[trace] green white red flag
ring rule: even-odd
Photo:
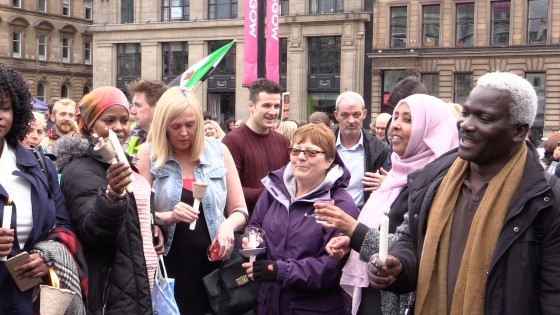
[[[221,61],[226,54],[236,41],[235,39],[227,44],[221,47],[208,56],[187,69],[181,76],[180,87],[192,90],[199,82],[202,83],[210,74],[214,69]]]

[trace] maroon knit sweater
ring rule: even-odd
[[[268,134],[264,135],[253,132],[248,126],[244,124],[225,136],[222,141],[229,149],[235,162],[240,179],[248,209],[251,215],[254,207],[264,188],[260,180],[267,175],[269,171],[274,171],[286,165],[289,160],[289,154],[287,148],[291,146],[289,139],[277,132],[270,130]]]

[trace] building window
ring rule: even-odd
[[[62,3],[62,15],[66,16],[70,16],[70,0],[63,0]]]
[[[285,16],[289,14],[289,1],[287,0],[280,0],[280,14],[281,16]]]
[[[163,13],[162,21],[189,21],[189,14],[190,0],[162,0],[162,15]]]
[[[428,94],[437,97],[439,97],[439,75],[436,73],[432,74],[426,73],[421,75],[421,81],[425,86],[427,88]]]
[[[209,19],[220,19],[237,18],[238,4],[237,6],[238,0],[209,0],[208,4],[209,8]]]
[[[17,8],[21,8],[21,1],[19,0],[12,0],[12,6]]]
[[[407,41],[407,6],[401,6],[399,7],[390,7],[390,14],[391,18],[390,23],[390,36],[391,40],[390,47],[395,48],[402,47],[406,47]]]
[[[90,87],[86,85],[84,85],[83,90],[83,96],[87,95],[90,91]]]
[[[91,65],[92,63],[92,43],[90,42],[85,42],[84,45],[84,63],[88,65]]]
[[[38,51],[38,59],[43,61],[46,60],[47,60],[47,36],[43,34],[39,34],[37,37],[38,45],[37,49]]]
[[[423,41],[422,43],[424,47],[430,47],[439,46],[440,30],[440,5],[426,5],[422,7],[422,35]]]
[[[63,37],[61,41],[62,49],[62,62],[64,62],[66,63],[70,62],[70,40],[69,38],[65,38]]]
[[[510,1],[502,1],[498,2],[491,2],[491,18],[492,16],[491,25],[491,32],[492,36],[491,40],[491,44],[496,45],[505,45],[509,44],[510,24],[510,8],[511,4]]]
[[[46,0],[39,0],[38,3],[38,11],[41,12],[45,12],[43,13],[47,12],[47,5]]]
[[[85,0],[84,6],[85,6],[84,18],[88,20],[91,20],[92,18],[92,0]]]
[[[392,108],[387,108],[390,93],[395,84],[407,77],[406,76],[406,70],[384,70],[383,73],[382,82],[383,90],[381,103],[383,112],[392,112]],[[393,106],[397,104],[392,104]]]
[[[61,87],[61,98],[69,98],[69,89],[67,85],[63,84]]]
[[[526,78],[533,86],[537,94],[538,102],[537,112],[535,120],[532,126],[540,130],[540,136],[536,139],[540,139],[542,135],[542,130],[544,127],[545,98],[545,87],[546,73],[527,73]]]
[[[122,3],[121,12],[121,23],[125,24],[126,23],[133,23],[134,19],[134,0],[122,0],[121,5]]]
[[[162,68],[162,81],[168,83],[178,76],[182,74],[188,67],[188,42],[163,42],[162,45],[162,57],[163,61]]]
[[[474,3],[460,3],[456,5],[456,40],[455,42],[457,47],[468,46],[473,46],[474,24]]]
[[[13,32],[12,35],[12,57],[17,58],[21,58],[22,54],[21,37],[22,36],[20,32]]]
[[[527,31],[528,35],[528,43],[546,43],[547,39],[548,21],[548,0],[529,0],[528,21],[527,25],[528,29]]]
[[[341,37],[311,37],[309,40],[309,51],[308,49],[309,57],[309,74],[333,74],[340,75],[341,47]]]
[[[46,89],[44,83],[39,83],[37,87],[37,93],[36,98],[43,102],[45,102],[46,97],[45,92],[46,94]]]
[[[234,75],[236,72],[236,64],[235,60],[236,56],[236,44],[234,44],[223,58],[216,68],[214,69],[213,74],[218,75]],[[209,41],[208,46],[209,44],[209,54],[210,54],[231,41],[232,40],[225,40],[221,41]]]
[[[280,60],[279,68],[280,78],[280,85],[284,87],[286,87],[287,79],[287,48],[288,42],[287,38],[280,38],[279,41],[279,46],[280,52],[279,56]]]
[[[454,97],[453,101],[459,105],[463,105],[469,94],[472,88],[473,79],[471,73],[456,73],[454,76]]]
[[[141,59],[140,44],[117,44],[117,76],[128,76],[139,77],[141,73]]]
[[[309,5],[310,10],[310,14],[321,14],[330,13],[343,12],[343,0],[310,0]]]

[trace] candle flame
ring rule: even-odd
[[[55,269],[50,268],[49,271],[50,276],[51,280],[51,283],[54,288],[59,288],[59,279],[54,270]]]

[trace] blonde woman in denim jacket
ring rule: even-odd
[[[203,314],[212,313],[201,278],[220,266],[218,262],[210,262],[207,257],[207,247],[212,244],[219,246],[220,259],[227,259],[233,250],[234,231],[243,229],[248,220],[248,214],[235,164],[229,150],[217,140],[204,137],[202,111],[192,92],[173,87],[166,91],[157,103],[148,139],[149,144],[142,147],[138,153],[139,161],[137,165],[140,172],[152,185],[155,192],[154,202],[157,216],[169,227],[165,247],[165,263],[170,277],[176,279],[175,288],[175,297],[182,314]],[[193,208],[192,182],[196,182],[207,184],[208,188],[198,210]],[[189,230],[189,224],[197,220],[194,230]]]

